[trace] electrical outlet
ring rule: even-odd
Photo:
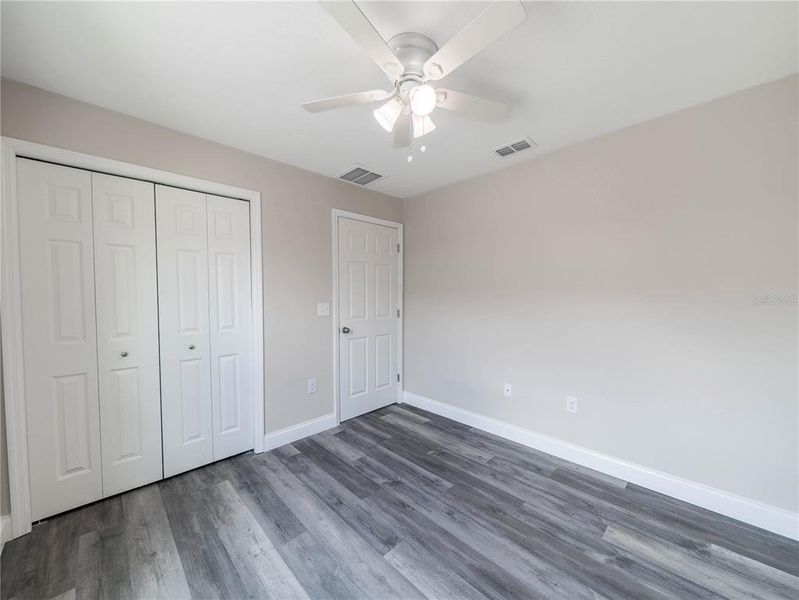
[[[307,380],[307,392],[308,394],[312,394],[317,392],[317,382],[316,378],[311,378]]]
[[[512,397],[512,385],[509,383],[505,383],[503,389],[503,393],[504,397],[508,397],[508,398]]]
[[[566,411],[573,414],[578,414],[578,398],[571,396],[566,396]]]
[[[330,316],[330,304],[327,302],[321,302],[317,304],[317,316],[322,317]]]

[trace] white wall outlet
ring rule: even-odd
[[[316,378],[311,378],[307,380],[307,392],[308,394],[312,394],[317,392],[317,382]]]
[[[573,414],[578,414],[578,399],[573,396],[566,396],[566,411]]]
[[[503,393],[504,397],[508,397],[508,398],[512,397],[512,385],[509,383],[505,383],[503,389]]]
[[[330,304],[327,302],[321,302],[317,304],[317,316],[321,317],[325,317],[330,316]]]

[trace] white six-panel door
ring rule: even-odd
[[[159,295],[160,347],[164,473],[168,477],[213,461],[213,444],[210,365],[209,305],[206,196],[196,192],[156,185],[156,217]]]
[[[21,159],[17,162],[24,345],[27,436],[30,478],[31,518],[35,520],[102,498],[102,492],[94,288],[91,175],[86,171]]]
[[[92,182],[97,318],[97,332],[103,477],[103,494],[108,496],[158,480],[162,477],[161,420],[159,366],[154,184],[147,182],[93,173]]]
[[[339,259],[339,347],[340,419],[345,420],[396,402],[398,393],[398,270],[398,229],[346,218],[338,217]]]
[[[252,334],[250,268],[250,238],[249,203],[239,200],[207,195],[208,235],[211,372],[211,390],[213,413],[213,456],[216,461],[250,449],[253,445],[252,408]]]

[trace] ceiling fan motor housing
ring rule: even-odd
[[[399,82],[406,79],[419,81],[425,77],[423,67],[425,63],[438,49],[435,43],[428,37],[420,33],[413,32],[399,33],[388,41],[388,46],[405,68]]]

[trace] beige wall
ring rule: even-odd
[[[255,190],[262,194],[266,385],[266,429],[272,431],[333,412],[331,320],[316,316],[316,302],[332,300],[331,234],[331,208],[339,208],[401,222],[402,208],[400,200],[181,133],[5,79],[0,90],[2,105],[0,128],[3,135]],[[319,391],[311,396],[306,393],[306,378],[317,377]],[[5,443],[0,449],[0,464],[6,460]],[[0,481],[6,498],[7,479]]]
[[[598,451],[790,510],[797,510],[797,306],[753,304],[753,295],[797,293],[797,78],[761,86],[405,201],[405,389]],[[579,415],[565,412],[565,395],[578,396]],[[502,398],[503,381],[513,384],[513,399]]]
[[[261,191],[263,199],[267,424],[268,432],[327,413],[332,407],[332,343],[329,320],[315,317],[315,302],[331,300],[330,208],[337,207],[405,222],[405,389],[539,431],[583,446],[791,510],[797,509],[797,307],[755,305],[752,295],[797,294],[797,78],[763,86],[624,130],[511,168],[404,201],[404,216],[397,200],[14,82],[2,81],[1,134]],[[4,434],[0,435],[0,513],[8,513]],[[574,417],[563,410],[567,393],[579,397],[580,413]],[[319,393],[305,395],[305,378],[318,377]],[[515,386],[512,400],[501,397],[505,380]]]

